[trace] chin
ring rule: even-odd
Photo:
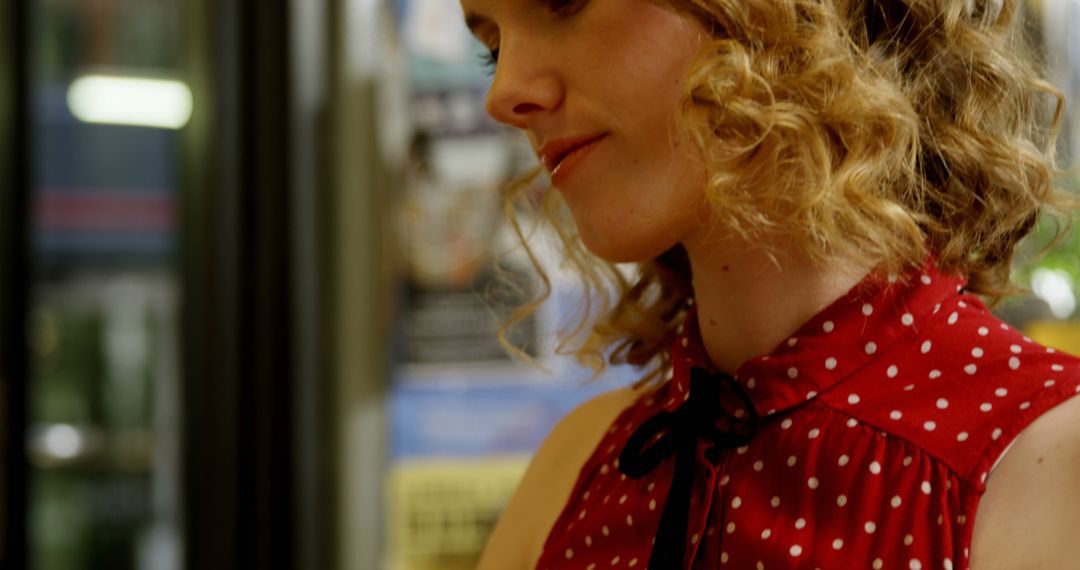
[[[656,258],[675,245],[678,240],[664,239],[659,236],[629,235],[615,231],[599,234],[595,231],[587,231],[581,230],[580,234],[583,245],[594,255],[609,263],[636,263],[648,261]]]

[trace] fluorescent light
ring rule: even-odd
[[[88,75],[75,80],[69,88],[67,95],[68,106],[75,117],[84,122],[141,126],[174,129],[178,129],[186,125],[192,113],[193,99],[189,87],[181,81],[144,78],[97,75]]]

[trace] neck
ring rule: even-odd
[[[732,374],[747,360],[769,353],[794,333],[805,322],[846,293],[869,273],[870,268],[846,264],[822,265],[813,261],[795,245],[774,247],[770,251],[758,244],[731,245],[738,240],[725,239],[722,243],[687,240],[685,244],[692,267],[698,322],[705,349],[713,365]]]

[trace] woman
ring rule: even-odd
[[[637,386],[600,396],[575,410],[548,436],[494,532],[480,564],[481,569],[548,568],[1071,568],[1080,557],[1080,398],[1080,361],[1037,345],[991,316],[976,294],[995,300],[1006,294],[1013,250],[1042,212],[1065,212],[1066,200],[1053,187],[1053,129],[1041,128],[1040,114],[1057,93],[1036,78],[1022,48],[1015,4],[976,0],[502,0],[462,0],[469,28],[491,50],[494,75],[487,109],[497,120],[524,130],[573,217],[574,234],[561,229],[573,258],[592,281],[609,274],[621,295],[577,351],[644,366],[651,371]],[[637,263],[636,279],[626,282],[610,263]],[[577,238],[598,260],[577,256]]]

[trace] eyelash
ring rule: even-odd
[[[549,10],[558,15],[563,16],[571,15],[582,7],[586,0],[544,0]],[[499,48],[493,48],[488,53],[479,55],[482,64],[489,75],[493,75],[497,66],[499,54]]]
[[[479,59],[489,75],[493,75],[497,65],[499,53],[499,49],[495,48],[486,53],[480,54]]]

